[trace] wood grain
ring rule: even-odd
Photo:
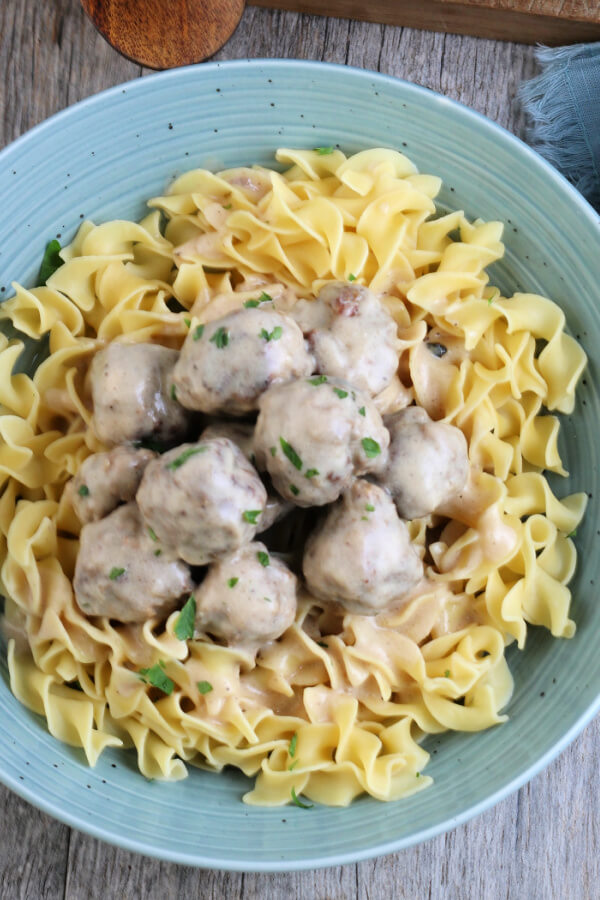
[[[154,69],[163,69],[186,65],[202,61],[211,56],[228,40],[240,20],[244,7],[244,0],[172,0],[168,4],[161,0],[143,0],[134,4],[127,0],[81,0],[82,6],[95,26],[110,44],[128,59]]]
[[[349,900],[559,900],[594,900],[600,895],[600,796],[596,764],[600,753],[600,720],[596,720],[551,766],[520,791],[467,824],[419,846],[394,855],[356,865],[299,873],[264,875],[200,871],[144,858],[102,843],[48,818],[0,786],[0,900],[247,900]],[[234,36],[218,55],[218,59],[266,56],[318,59],[369,68],[414,81],[467,103],[519,134],[523,117],[513,101],[518,84],[535,71],[532,48],[521,45],[253,8],[247,10]],[[0,12],[0,146],[58,109],[101,89],[139,75],[143,70],[113,52],[84,16],[77,0],[53,0],[53,4],[40,4],[38,0],[2,0]]]
[[[408,27],[536,44],[559,45],[600,39],[600,4],[595,0],[565,0],[566,13],[564,17],[553,13],[563,0],[418,0],[370,0],[369,4],[360,0],[286,0],[247,0],[253,5],[270,8],[275,7],[308,14],[327,15]],[[549,3],[550,14],[543,12],[545,2]]]

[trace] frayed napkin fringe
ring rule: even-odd
[[[576,45],[569,47],[555,48],[539,47],[535,55],[543,70],[541,74],[523,84],[519,90],[519,97],[530,120],[526,136],[529,144],[564,174],[593,205],[600,206],[600,174],[584,128],[579,118],[576,99],[572,95],[568,74],[569,64],[577,59],[583,65],[588,59],[600,58],[597,44],[595,49],[589,45]]]

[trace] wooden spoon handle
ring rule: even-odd
[[[172,68],[201,61],[213,55],[228,39],[235,29],[243,13],[245,0],[81,0],[82,6],[104,38],[122,55],[145,66],[156,69]]]

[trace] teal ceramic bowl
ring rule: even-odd
[[[571,478],[558,484],[561,495],[576,490],[588,490],[592,501],[577,536],[580,564],[572,585],[577,633],[572,641],[553,640],[541,629],[531,629],[525,653],[509,650],[509,661],[516,682],[507,723],[479,735],[451,734],[428,740],[434,786],[410,799],[384,804],[363,796],[348,809],[260,809],[241,804],[247,781],[234,771],[219,775],[193,770],[187,780],[173,784],[147,782],[137,771],[132,754],[107,751],[94,770],[86,766],[82,753],[51,738],[42,720],[22,707],[10,694],[4,661],[0,672],[0,779],[25,799],[72,826],[129,849],[176,862],[223,869],[276,871],[345,863],[398,850],[458,825],[520,787],[567,745],[600,708],[600,607],[594,582],[600,586],[598,496],[600,406],[593,349],[600,342],[600,229],[597,216],[563,178],[516,138],[469,109],[424,89],[367,71],[296,61],[237,61],[165,72],[115,88],[68,109],[31,131],[0,154],[0,195],[4,199],[0,238],[0,297],[10,296],[10,280],[33,284],[45,243],[58,235],[70,241],[83,214],[95,220],[142,217],[145,199],[161,193],[173,177],[194,166],[215,168],[252,163],[271,164],[277,146],[308,147],[338,144],[348,153],[379,145],[403,149],[423,171],[443,176],[442,206],[465,209],[468,215],[506,221],[506,255],[491,274],[503,290],[527,289],[549,295],[565,308],[570,329],[593,355],[573,416],[563,423],[562,450]]]

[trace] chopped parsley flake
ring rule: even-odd
[[[445,669],[444,677],[449,679],[451,674],[449,669],[447,669],[446,671]]]
[[[177,400],[176,392],[176,388],[175,384],[172,384],[171,387],[170,395],[172,400],[176,402]]]
[[[379,444],[373,439],[369,437],[362,439],[361,443],[367,457],[369,458],[373,458],[377,456],[381,453],[381,449]]]
[[[213,689],[213,685],[209,682],[204,680],[197,683],[198,691],[203,695],[210,693]]]
[[[258,299],[260,304],[261,303],[268,302],[272,302],[273,299],[267,292],[263,291]]]
[[[276,454],[277,451],[275,446],[272,446],[270,449],[271,456],[275,458]]]
[[[320,474],[318,469],[314,468],[310,468],[305,472],[305,476],[308,480],[309,479],[316,476]]]
[[[362,515],[361,520],[365,521],[369,521],[368,517],[367,516],[363,516]]]
[[[268,567],[270,564],[270,559],[269,554],[264,551],[258,551],[256,555],[258,560],[263,567]]]
[[[290,741],[289,748],[289,755],[292,759],[295,755],[297,746],[297,733],[294,733]]]
[[[159,548],[154,551],[154,556],[157,557],[161,555],[162,554],[162,550]]]
[[[205,445],[200,447],[190,447],[174,460],[167,464],[166,469],[169,470],[175,470],[179,468],[192,456],[207,451]]]
[[[348,392],[344,390],[337,388],[333,388],[333,389],[336,394],[340,399],[344,399],[348,396]]]
[[[371,504],[366,504],[365,509],[367,512],[371,512],[375,511],[375,506],[374,506]]]
[[[361,406],[358,411],[361,416],[365,417],[366,415],[366,413],[365,406]]]
[[[349,282],[353,282],[356,280],[356,276],[354,274],[350,273],[348,276],[348,280]]]
[[[110,580],[115,580],[122,576],[126,572],[125,568],[121,567],[113,567],[110,572],[109,575]]]
[[[79,488],[77,493],[81,496],[84,497],[89,495],[90,493],[89,489],[86,484],[82,484]]]
[[[299,488],[295,485],[290,483],[289,488],[291,492],[294,496],[298,496],[300,492]]]
[[[318,646],[322,647],[323,648],[328,649],[328,645],[326,642],[322,641],[317,641]]]
[[[255,308],[259,306],[259,300],[253,299],[251,299],[243,303],[245,309],[246,308]]]
[[[314,148],[316,153],[321,156],[327,155],[331,155],[334,151],[334,146],[323,146]]]
[[[262,510],[247,510],[243,512],[242,516],[245,521],[251,524],[256,524],[258,516],[261,515]]]
[[[226,205],[223,205],[223,209],[228,210],[229,210],[232,208],[232,204],[230,203]]]
[[[267,598],[265,595],[263,599],[267,602],[271,603],[272,601],[272,599],[268,597]]]
[[[229,343],[229,334],[226,328],[220,326],[213,334],[210,340],[218,349],[222,349],[226,347]]]
[[[55,271],[63,265],[63,261],[59,255],[61,247],[58,241],[54,239],[47,244],[45,249],[40,268],[38,278],[38,286],[42,286],[46,284],[47,280],[53,275]]]
[[[239,577],[231,577],[228,581],[227,583],[229,588],[231,588],[231,589],[235,587],[239,581]]]
[[[447,347],[441,343],[433,342],[429,343],[429,341],[426,345],[428,349],[432,354],[438,358],[443,357],[447,352]]]
[[[282,437],[280,437],[280,445],[285,455],[298,471],[301,471],[303,464],[301,458],[290,444]]]
[[[296,760],[288,767],[288,771],[293,771],[296,766],[298,765],[299,761],[300,760]]]
[[[174,630],[176,637],[182,641],[193,638],[194,632],[194,625],[196,613],[196,601],[193,595],[188,598],[175,623]]]
[[[417,778],[421,777],[421,773],[419,772],[417,772],[416,775]]]
[[[276,326],[270,333],[265,329],[263,328],[260,333],[260,337],[267,341],[267,342],[279,340],[282,336],[283,330],[281,326]]]
[[[204,324],[199,324],[195,329],[194,331],[193,338],[194,341],[197,341],[202,338],[204,332],[204,328],[205,328]]]
[[[163,670],[166,664],[161,661],[151,667],[139,670],[139,677],[145,684],[149,684],[161,690],[165,694],[169,695],[173,692],[175,684],[172,680]]]
[[[574,538],[577,534],[577,529],[575,529],[567,535],[570,538]],[[80,488],[80,492],[81,494],[81,490]]]
[[[183,319],[184,323],[188,329],[191,327],[191,319],[187,317],[184,317]]]
[[[158,542],[158,538],[154,530],[150,527],[148,527],[148,533],[150,537],[154,542]]]
[[[291,797],[294,804],[299,807],[303,809],[312,809],[314,805],[312,804],[307,804],[301,801],[297,796],[294,788],[292,786],[291,793]]]
[[[320,375],[315,377],[307,380],[311,385],[318,386],[322,384],[327,382],[327,376],[323,375]]]

